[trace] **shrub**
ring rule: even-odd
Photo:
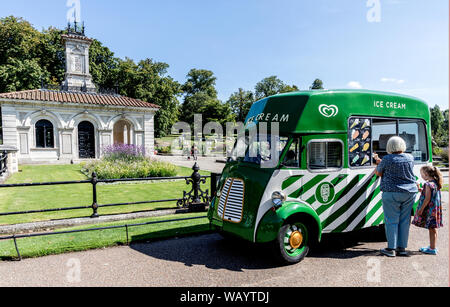
[[[170,177],[175,176],[177,172],[177,168],[172,164],[151,159],[145,156],[145,148],[141,146],[118,144],[104,147],[104,156],[101,160],[82,164],[82,169],[90,175],[94,172],[96,173],[99,179],[115,179],[161,177]]]
[[[447,149],[443,149],[440,155],[444,163],[449,163],[449,150]]]
[[[171,146],[164,146],[160,147],[158,147],[155,149],[159,152],[158,153],[168,154],[171,153]]]
[[[142,159],[144,160],[129,162],[122,160],[110,161],[112,160],[103,159],[99,161],[88,163],[84,165],[84,170],[91,174],[95,172],[99,179],[114,179],[137,178],[160,177],[169,177],[176,176],[177,172],[177,167],[169,163],[146,158]]]
[[[123,161],[127,162],[140,161],[145,160],[145,147],[141,146],[121,144],[116,144],[109,146],[107,146],[103,149],[104,159],[110,161]]]

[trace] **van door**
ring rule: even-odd
[[[348,170],[345,163],[346,157],[345,158],[346,134],[329,134],[327,135],[309,135],[302,138],[303,147],[302,168],[306,170],[305,175],[302,179],[302,185],[298,193],[299,198],[313,207],[321,220],[323,226],[327,226],[333,223],[337,223],[341,220],[345,220],[345,210],[340,209],[346,200],[346,191],[348,175]]]

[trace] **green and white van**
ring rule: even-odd
[[[432,162],[429,106],[425,102],[412,97],[389,93],[361,90],[324,90],[299,92],[277,95],[254,103],[245,122],[245,128],[267,122],[267,132],[252,140],[258,144],[249,144],[249,138],[240,138],[245,157],[233,157],[229,159],[217,186],[217,191],[212,200],[208,215],[211,225],[221,233],[234,235],[249,241],[261,243],[274,242],[280,259],[288,263],[297,263],[306,256],[312,244],[321,240],[322,234],[349,232],[384,224],[379,178],[375,174],[374,153],[382,158],[386,153],[387,141],[393,136],[400,136],[406,141],[408,153],[414,156],[416,162],[415,171],[419,184],[422,180],[419,171],[422,166]],[[271,122],[279,122],[279,135],[271,135]],[[270,158],[276,161],[270,169],[261,165]],[[256,158],[249,154],[251,148],[257,148]],[[277,150],[265,151],[276,139],[277,145],[271,146]],[[240,147],[238,141],[235,150]]]

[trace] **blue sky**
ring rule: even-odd
[[[380,22],[369,22],[367,0],[227,0],[131,0],[127,1],[101,0],[81,0],[81,16],[87,27],[87,35],[101,41],[119,57],[129,57],[135,60],[149,58],[170,64],[169,74],[183,84],[189,70],[193,68],[212,70],[216,75],[219,98],[225,100],[240,87],[252,91],[256,83],[268,76],[275,75],[288,84],[295,84],[302,89],[308,89],[315,78],[321,78],[328,89],[361,87],[367,89],[393,91],[422,98],[433,106],[437,104],[442,108],[448,109],[449,63],[449,9],[447,0],[380,0]],[[0,17],[12,15],[23,17],[40,30],[49,26],[64,27],[67,22],[67,0],[0,0]]]

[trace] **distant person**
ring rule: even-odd
[[[197,161],[198,159],[198,149],[196,145],[193,145],[191,148],[191,154],[193,158],[194,161]]]
[[[420,251],[425,254],[437,255],[438,251],[436,246],[437,236],[438,234],[436,230],[443,227],[443,217],[441,201],[441,191],[443,184],[443,177],[440,171],[436,167],[430,166],[426,166],[421,169],[421,176],[426,182],[423,187],[418,209],[413,221],[413,225],[422,228],[429,229],[430,247],[421,248]]]
[[[416,179],[413,171],[414,165],[414,159],[410,154],[405,154],[406,148],[406,143],[401,137],[391,137],[388,142],[386,148],[388,155],[381,160],[376,153],[374,156],[377,166],[375,173],[381,177],[381,185],[383,209],[385,218],[385,225],[388,247],[381,250],[382,254],[389,257],[395,257],[397,254],[401,256],[408,256],[406,249],[408,245],[410,227],[411,223],[411,215],[418,191]]]

